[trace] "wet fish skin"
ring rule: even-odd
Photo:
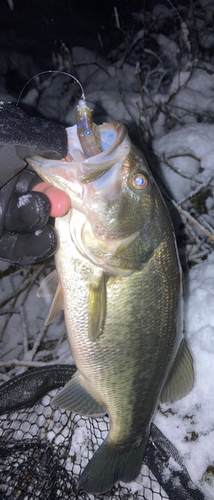
[[[128,155],[126,138],[124,158],[110,168],[108,163],[106,173],[81,187],[78,194],[75,186],[78,181],[78,167],[72,162],[69,176],[59,169],[56,176],[46,160],[35,159],[30,162],[44,179],[68,191],[75,208],[62,218],[55,220],[59,238],[59,248],[55,256],[57,272],[62,287],[67,334],[78,372],[54,399],[56,404],[80,414],[92,416],[108,413],[110,420],[109,435],[88,464],[79,481],[79,488],[89,493],[103,493],[110,489],[117,480],[128,482],[135,479],[140,470],[148,438],[150,425],[170,369],[172,373],[169,392],[175,400],[188,392],[192,386],[191,356],[187,361],[190,374],[180,387],[176,386],[178,379],[174,381],[172,365],[182,338],[182,326],[180,270],[172,225],[168,212],[143,155],[130,142]],[[132,182],[136,174],[143,175],[147,182],[145,189],[134,188]]]

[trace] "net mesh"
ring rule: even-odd
[[[175,448],[153,424],[151,428],[151,433],[140,474],[135,482],[125,485],[121,484],[115,485],[112,491],[100,496],[90,495],[78,491],[77,486],[78,480],[86,465],[105,438],[108,432],[109,424],[108,417],[93,418],[84,418],[65,410],[56,408],[51,404],[51,400],[56,391],[54,390],[44,395],[45,387],[52,388],[65,382],[74,371],[75,367],[55,365],[46,369],[34,370],[16,377],[1,385],[0,398],[1,427],[0,434],[0,500],[33,500],[39,498],[46,500],[68,500],[77,499],[86,500],[100,498],[126,500],[130,499],[161,500],[167,499],[172,500],[201,500],[205,497],[192,482]],[[38,403],[30,406],[37,399],[41,399]]]
[[[109,425],[108,418],[83,418],[64,410],[55,409],[49,405],[53,392],[44,397],[41,403],[28,410],[22,410],[1,417],[1,440],[0,445],[1,461],[0,470],[1,484],[0,488],[1,494],[0,498],[31,500],[40,498],[44,500],[77,499],[101,498],[81,492],[79,496],[77,489],[77,483],[80,475],[91,457],[107,435]],[[146,465],[143,465],[138,480],[139,492],[131,492],[130,488],[119,486],[114,488],[108,498],[124,500],[134,498],[153,500],[168,499],[168,497]]]

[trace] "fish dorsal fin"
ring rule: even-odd
[[[47,298],[54,297],[58,284],[58,277],[56,269],[51,273],[44,279],[39,287],[37,292],[37,296],[40,297]]]
[[[66,384],[64,388],[52,399],[52,403],[60,407],[76,413],[83,416],[88,416],[92,417],[105,415],[106,411],[105,406],[96,401],[89,393],[85,387],[81,376],[78,371],[77,371],[70,381]]]
[[[48,316],[45,322],[45,326],[47,326],[52,323],[55,318],[59,312],[63,309],[63,293],[62,288],[60,282],[57,287],[57,289],[51,305]]]
[[[171,368],[167,379],[162,391],[160,399],[161,403],[170,403],[175,401],[183,397],[189,393],[193,386],[194,382],[194,377],[193,360],[186,341],[187,340],[183,339],[178,350],[176,357]]]
[[[101,334],[104,326],[106,314],[106,284],[107,278],[105,272],[98,268],[96,268],[92,278],[89,283],[89,290],[88,313],[88,333],[90,341],[96,341]]]

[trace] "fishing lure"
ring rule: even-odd
[[[91,111],[88,107],[84,99],[80,99],[77,106],[76,110],[76,114],[77,134],[83,151],[86,157],[91,157],[96,155],[102,152],[101,140],[100,133],[99,129],[97,125],[93,123]]]
[[[85,97],[84,90],[81,84],[78,79],[69,73],[61,71],[53,70],[49,70],[37,74],[27,81],[20,94],[16,105],[18,106],[20,100],[23,92],[30,81],[37,76],[42,75],[46,73],[53,73],[62,74],[70,77],[76,81],[79,85],[81,89],[82,93],[81,98],[78,102],[76,109],[76,117],[77,133],[78,137],[83,153],[83,154],[78,150],[74,150],[74,160],[81,161],[82,159],[91,157],[97,155],[103,151],[101,143],[101,138],[99,128],[96,124],[93,123],[91,110],[89,108],[86,103]],[[72,158],[69,154],[67,160],[72,161]]]

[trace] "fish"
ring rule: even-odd
[[[78,488],[88,493],[100,494],[110,490],[117,481],[130,482],[139,475],[150,431],[150,427],[159,402],[172,402],[184,396],[192,389],[194,381],[193,361],[183,332],[182,295],[182,276],[173,227],[168,210],[143,154],[131,141],[126,128],[122,123],[116,122],[99,125],[96,129],[86,127],[90,121],[82,119],[83,112],[91,113],[83,104],[78,109],[77,124],[67,129],[69,148],[67,160],[59,161],[35,156],[26,160],[44,180],[66,192],[71,198],[71,208],[65,216],[56,219],[55,224],[59,242],[55,257],[56,271],[40,286],[39,296],[47,295],[47,287],[54,297],[46,324],[54,320],[59,311],[63,308],[70,349],[78,371],[65,386],[53,399],[52,403],[83,416],[94,417],[108,414],[110,422],[109,433],[86,467],[79,479]]]

